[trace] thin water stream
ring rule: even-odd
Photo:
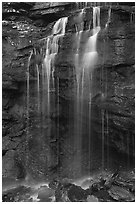
[[[26,140],[26,144],[28,147],[29,135],[29,125],[30,125],[29,121],[29,117],[30,103],[30,70],[29,70],[31,58],[33,54],[32,50],[28,59],[27,74],[27,98],[26,96],[27,100],[27,105],[26,110],[27,110],[26,114],[27,122],[27,129],[26,136],[27,134]],[[28,166],[29,155],[28,152],[28,148],[27,146],[26,161],[26,166]]]

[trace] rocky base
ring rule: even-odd
[[[12,189],[3,192],[2,201],[5,202],[135,202],[135,185],[134,181],[135,177],[134,172],[117,172],[113,173],[104,171],[103,173],[97,174],[92,177],[87,178],[75,181],[75,182],[68,179],[58,180],[52,180],[49,184],[45,185],[40,185],[39,189],[27,186],[20,186],[14,189]]]

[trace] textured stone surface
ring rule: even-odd
[[[15,151],[13,150],[9,150],[6,154],[3,159],[2,167],[3,169],[2,168],[3,176],[6,177],[16,177],[17,175],[17,171],[15,165],[14,157],[15,155]]]

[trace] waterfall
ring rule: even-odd
[[[40,78],[39,67],[37,63],[36,62],[36,66],[37,78],[37,98],[38,102],[37,100],[38,106],[38,114],[40,111]],[[34,47],[34,53],[36,57],[37,54],[36,49]]]
[[[78,165],[82,175],[82,139],[84,132],[83,122],[84,122],[83,118],[83,114],[87,113],[88,117],[88,122],[87,120],[88,128],[88,138],[89,166],[89,173],[91,169],[91,162],[92,158],[91,151],[92,151],[91,146],[92,141],[91,138],[91,108],[92,92],[91,88],[92,82],[92,72],[97,61],[97,51],[96,46],[97,36],[100,30],[100,8],[98,7],[93,7],[93,28],[92,30],[93,35],[89,37],[87,41],[85,46],[85,50],[81,61],[80,57],[80,44],[82,36],[83,28],[81,25],[81,30],[77,29],[76,36],[77,45],[76,50],[75,57],[74,62],[75,60],[76,80],[76,96],[75,105],[74,128],[75,141],[74,144],[76,150],[77,148],[77,152],[74,161],[75,159],[75,164],[77,167]],[[84,13],[84,9],[82,9],[79,15],[79,18],[83,18],[82,17]],[[90,29],[89,31],[88,29],[89,34],[91,33]]]
[[[76,33],[74,34],[76,43],[74,58],[76,81],[75,86],[76,94],[74,97],[74,119],[73,123],[74,143],[74,148],[76,151],[74,158],[74,164],[79,170],[82,175],[82,163],[83,165],[82,156],[83,152],[82,145],[83,139],[85,132],[85,128],[87,132],[86,132],[88,144],[87,143],[88,153],[88,167],[90,173],[91,171],[93,155],[93,140],[91,123],[92,119],[92,100],[93,94],[92,81],[92,73],[94,69],[97,62],[98,57],[97,46],[97,37],[100,30],[100,7],[95,6],[92,13],[90,25],[94,25],[90,30],[84,31],[84,20],[86,9],[81,5],[82,9],[77,13],[75,20]],[[58,76],[56,78],[54,77],[56,56],[59,52],[60,46],[60,42],[65,34],[66,30],[66,26],[68,21],[68,17],[63,17],[57,21],[54,25],[52,30],[52,34],[46,38],[45,45],[45,50],[43,63],[41,67],[41,73],[40,70],[40,66],[36,63],[37,83],[37,94],[38,112],[42,106],[42,124],[44,127],[45,121],[45,115],[49,117],[51,112],[51,107],[57,111],[57,118],[56,122],[57,130],[56,134],[57,146],[57,159],[59,163],[60,156],[59,158],[60,146],[59,130],[60,120],[59,116],[60,108],[60,99],[59,95],[60,87],[60,80]],[[105,120],[105,115],[106,113],[103,109],[101,113],[102,123],[102,170],[104,167],[104,154]],[[105,27],[108,27],[110,21],[111,13],[111,7],[108,12],[108,20]],[[42,90],[42,99],[40,102],[40,87]],[[55,98],[57,98],[52,100],[52,95],[54,89]],[[51,135],[51,130],[49,127],[47,135]],[[37,55],[38,50],[34,49],[34,54]],[[88,6],[86,2],[84,6]],[[44,136],[44,129],[42,134]],[[40,79],[42,78],[42,84]]]
[[[44,68],[43,72],[45,77],[44,81],[45,79],[47,83],[47,114],[49,115],[50,107],[50,78],[51,68],[51,64],[50,49],[50,38],[47,38],[47,42],[46,53],[43,63],[43,70]],[[45,85],[46,83],[43,83],[44,87],[42,88],[45,89]]]
[[[92,72],[97,61],[98,54],[96,48],[96,46],[97,36],[100,30],[100,8],[98,7],[93,7],[93,35],[88,38],[85,48],[85,50],[82,62],[82,67],[83,71],[82,78],[83,84],[85,80],[86,81],[90,84],[88,84],[89,88],[90,89],[91,87]],[[91,90],[90,90],[89,91],[91,95],[92,95]],[[86,79],[86,80],[84,79],[85,77]]]
[[[86,44],[85,51],[83,58],[83,62],[82,63],[83,67],[82,76],[82,98],[85,98],[84,91],[85,93],[88,86],[88,89],[88,127],[88,139],[89,145],[88,149],[89,153],[89,175],[90,173],[90,172],[92,164],[92,157],[91,153],[92,151],[91,147],[92,145],[91,120],[91,111],[92,91],[92,73],[94,68],[97,61],[98,55],[96,47],[97,36],[100,30],[100,7],[93,7],[93,35],[89,37],[89,38]]]
[[[30,53],[30,55],[28,59],[27,71],[26,75],[27,73],[27,109],[26,107],[27,111],[26,115],[27,119],[27,124],[26,127],[27,125],[26,138],[26,142],[28,146],[28,144],[29,136],[29,108],[30,104],[29,106],[30,102],[30,63],[33,52],[32,50]],[[26,153],[26,166],[28,166],[28,159],[29,155],[28,154],[28,150]],[[27,149],[28,147],[27,145]]]
[[[76,36],[76,40],[77,44],[75,58],[75,64],[76,72],[77,82],[79,85],[79,53],[80,45],[81,37],[83,30],[83,26],[84,25],[80,26],[80,30],[77,29]],[[81,19],[83,17],[84,9],[82,9],[78,17]]]
[[[75,104],[74,121],[74,139],[75,137],[74,144],[74,149],[78,150],[77,151],[74,160],[74,165],[77,167],[79,167],[79,171],[81,171],[81,153],[82,155],[81,148],[81,141],[82,133],[81,114],[79,118],[79,113],[82,114],[80,113],[81,107],[80,90],[81,90],[80,83],[80,61],[79,57],[80,53],[80,44],[83,31],[83,23],[82,18],[83,20],[84,9],[81,9],[81,11],[78,16],[80,23],[81,21],[80,25],[75,25],[76,27],[76,40],[77,44],[76,48],[76,52],[74,56],[75,67],[76,77],[76,100]]]
[[[52,35],[47,37],[46,42],[46,51],[42,66],[42,79],[43,99],[44,99],[42,103],[43,103],[43,109],[47,111],[46,112],[44,115],[50,117],[51,109],[52,107],[54,111],[54,106],[56,106],[57,114],[59,116],[59,79],[57,76],[56,83],[56,93],[55,90],[55,83],[54,74],[55,70],[54,66],[55,62],[55,58],[58,53],[59,49],[59,41],[65,34],[65,30],[67,23],[68,19],[69,18],[65,17],[58,20],[53,27],[52,31]],[[56,151],[57,161],[56,159],[57,165],[59,162],[59,153],[60,149],[59,144],[59,118],[58,116],[57,119],[57,126],[56,139],[57,143],[56,144]],[[52,98],[53,90],[56,98],[53,102]],[[51,128],[49,128],[48,131],[47,135],[51,135]],[[45,119],[43,115],[42,123],[44,124]],[[49,150],[49,155],[51,155],[51,150]],[[47,137],[47,141],[50,141],[49,137],[48,139]],[[47,106],[45,109],[45,104],[47,104]]]
[[[100,7],[93,7],[93,31],[99,26],[100,28]]]
[[[43,72],[45,76],[46,76],[44,80],[46,80],[47,84],[47,92],[48,94],[47,99],[48,97],[47,105],[47,109],[48,115],[50,112],[50,87],[52,82],[52,86],[53,90],[55,88],[54,79],[54,65],[55,57],[58,53],[59,43],[59,39],[64,36],[65,32],[65,29],[67,24],[68,18],[66,17],[59,19],[55,24],[52,31],[52,35],[47,38],[46,54],[43,63]],[[45,82],[44,85],[45,87]]]
[[[52,31],[53,37],[53,39],[51,45],[51,57],[54,62],[54,58],[57,53],[58,53],[59,43],[59,39],[65,35],[65,29],[67,24],[68,18],[69,17],[64,17],[60,19],[55,23],[55,24]]]
[[[60,18],[55,24],[52,31],[53,35],[62,34],[64,35],[65,34],[65,30],[68,19],[68,17],[62,17],[64,18]]]
[[[30,55],[28,59],[27,71],[26,75],[27,73],[27,120],[29,117],[29,93],[30,91],[29,88],[30,90],[29,85],[30,81],[29,83],[30,79],[30,72],[29,74],[30,71],[29,70],[31,57],[32,57],[33,52],[31,51]]]
[[[90,37],[89,38],[86,45],[85,52],[83,59],[83,69],[90,69],[94,68],[94,66],[96,63],[97,59],[97,55],[96,46],[97,36],[100,30],[100,8],[98,7],[93,7],[93,35]]]

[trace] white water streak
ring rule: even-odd
[[[98,56],[97,52],[96,47],[97,36],[100,30],[100,8],[98,7],[93,7],[93,36],[89,37],[89,38],[86,45],[85,52],[83,59],[83,67],[86,69],[91,69],[89,70],[93,69],[95,64],[96,64],[97,60],[97,56]]]
[[[31,52],[28,60],[27,73],[27,115],[26,113],[27,121],[27,129],[26,136],[27,134],[26,140],[28,146],[29,132],[29,113],[30,99],[30,63],[33,52],[32,50]],[[28,151],[26,154],[26,166],[28,166],[28,159],[29,155],[28,157]]]
[[[40,76],[39,69],[38,65],[36,65],[37,75],[37,91],[38,97],[37,95],[38,101],[38,114],[40,110]]]
[[[108,20],[105,26],[106,29],[111,21],[111,6],[108,11]]]
[[[36,61],[36,65],[37,79],[37,96],[38,110],[38,114],[40,110],[40,77],[39,68],[37,63]],[[34,53],[36,57],[37,54],[36,49],[34,47]]]
[[[59,39],[64,36],[65,32],[66,25],[68,20],[68,17],[64,17],[64,18],[59,19],[55,24],[52,31],[53,35],[47,38],[46,54],[45,57],[43,64],[43,65],[45,68],[45,72],[46,76],[45,79],[47,82],[47,95],[48,100],[47,104],[48,114],[50,113],[50,90],[51,86],[50,85],[52,80],[52,86],[53,90],[55,88],[54,75],[55,69],[54,67],[55,57],[58,53],[59,45]]]
[[[63,17],[65,18],[60,18],[55,24],[52,31],[53,35],[62,34],[63,34],[64,36],[65,32],[66,25],[68,21],[68,17]]]
[[[75,166],[79,168],[79,172],[81,172],[81,163],[82,163],[81,159],[82,151],[81,153],[81,148],[82,130],[82,114],[81,116],[82,108],[82,102],[81,93],[80,91],[82,90],[80,86],[81,84],[80,78],[81,74],[80,67],[80,61],[79,57],[80,51],[80,46],[81,38],[83,30],[83,15],[84,9],[82,9],[78,16],[78,21],[79,23],[80,24],[76,25],[76,43],[77,41],[76,48],[76,52],[74,60],[75,64],[76,76],[76,99],[75,104],[74,121],[74,134],[75,138],[74,145],[74,149],[77,149],[76,154],[74,158],[74,162]]]

